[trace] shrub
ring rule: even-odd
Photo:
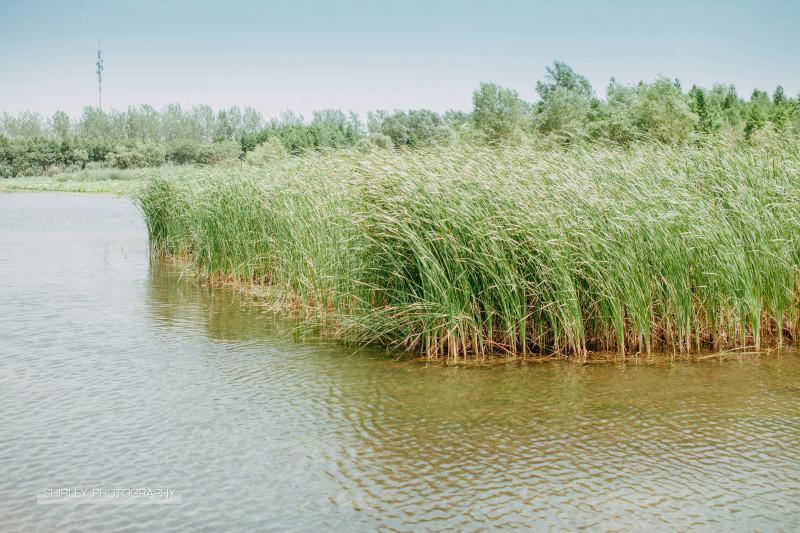
[[[453,136],[445,132],[444,128],[448,128],[441,116],[430,110],[421,109],[407,111],[397,110],[392,113],[381,111],[368,114],[369,129],[372,136],[379,134],[390,138],[394,146],[401,146],[422,147],[434,145],[441,141],[448,141]]]
[[[46,168],[44,174],[47,176],[51,177],[55,176],[59,174],[63,171],[62,167],[58,165],[50,165],[50,166]]]
[[[699,117],[690,110],[688,98],[673,81],[663,77],[650,84],[641,83],[637,88],[637,92],[633,107],[631,111],[634,124],[650,138],[662,142],[682,142],[688,139],[699,123]]]
[[[81,167],[84,168],[89,160],[89,155],[88,151],[84,148],[74,148],[71,153],[70,158],[72,163]]]
[[[246,154],[246,161],[252,164],[261,165],[266,164],[270,162],[284,159],[290,155],[277,137],[271,137]]]
[[[220,163],[227,161],[231,161],[239,158],[241,154],[241,148],[239,143],[232,141],[223,141],[200,145],[196,155],[195,162],[202,165],[208,165]]]
[[[357,142],[355,146],[357,150],[363,153],[367,153],[374,150],[391,150],[393,147],[392,139],[388,136],[378,133],[362,138]]]
[[[195,162],[197,159],[200,143],[192,140],[182,140],[170,146],[167,153],[167,156],[169,160],[179,164],[185,164]]]
[[[114,150],[106,154],[106,164],[119,169],[146,167],[154,167],[159,166],[165,162],[165,151],[161,146],[151,143],[146,143],[138,142],[131,145],[117,145]]]
[[[388,149],[394,149],[394,144],[392,140],[389,136],[379,133],[371,134],[367,139],[371,144],[379,148]]]

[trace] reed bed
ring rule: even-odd
[[[798,332],[798,269],[800,265],[800,145],[784,141],[743,149],[717,143],[675,148],[651,144],[628,149],[585,146],[568,149],[524,146],[498,148],[463,146],[403,152],[339,151],[293,158],[266,168],[214,173],[178,180],[153,178],[138,195],[153,245],[165,253],[186,258],[206,275],[269,286],[290,297],[283,301],[326,333],[348,342],[377,343],[452,361],[492,355],[559,354],[585,358],[590,351],[629,353],[664,351],[685,353],[790,342]]]

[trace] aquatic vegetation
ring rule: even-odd
[[[716,143],[680,147],[646,144],[623,148],[586,145],[567,149],[527,145],[499,147],[477,146],[435,147],[410,151],[346,150],[287,159],[264,168],[244,167],[231,172],[211,171],[177,180],[156,176],[137,194],[155,247],[171,255],[185,257],[206,275],[268,285],[292,295],[296,312],[320,324],[327,333],[350,342],[382,344],[453,360],[497,354],[560,353],[583,357],[590,350],[611,350],[629,353],[662,350],[688,352],[711,346],[718,349],[786,342],[798,333],[798,269],[800,265],[800,146],[794,141],[778,141],[743,149]]]

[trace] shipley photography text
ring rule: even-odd
[[[161,504],[176,504],[181,502],[181,496],[176,493],[176,489],[160,487],[150,488],[105,488],[96,487],[92,488],[45,488],[37,494],[37,504],[115,504],[138,503]]]

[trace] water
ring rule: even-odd
[[[790,530],[800,525],[800,355],[789,352],[757,358],[655,366],[539,364],[473,368],[441,368],[396,362],[377,351],[359,351],[293,339],[287,327],[230,292],[199,286],[171,266],[148,261],[146,233],[140,214],[128,200],[108,196],[37,193],[0,193],[0,530],[129,530],[388,529],[392,530],[522,528]],[[47,488],[173,488],[181,503],[104,505],[36,504]]]

